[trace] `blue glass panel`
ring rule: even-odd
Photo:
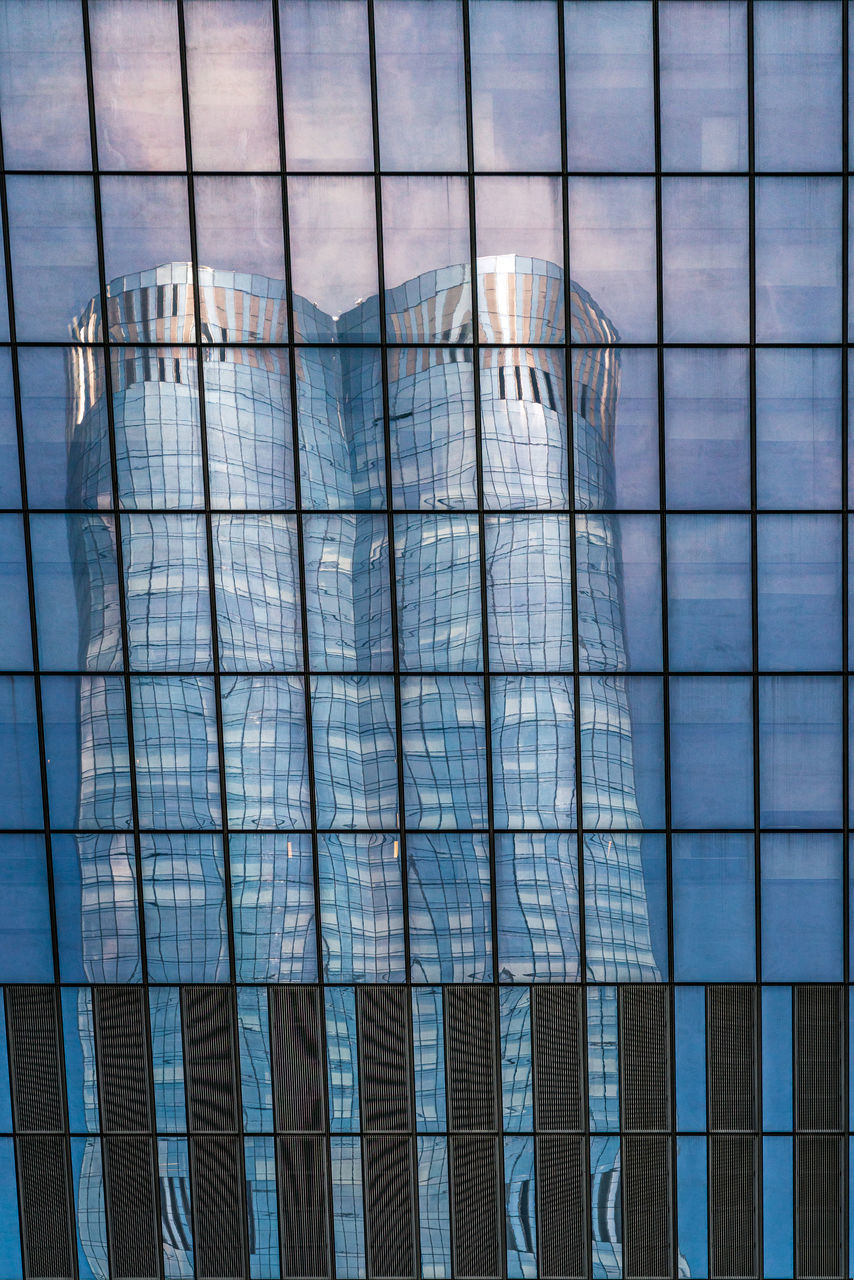
[[[842,688],[839,680],[829,677],[766,677],[759,680],[760,823],[764,826],[837,827],[841,825]]]
[[[31,508],[48,507],[109,508],[112,504],[112,489],[108,418],[103,396],[103,362],[101,353],[94,348],[54,349],[23,348],[18,353],[22,421],[27,472],[28,502]],[[75,427],[68,438],[69,384],[74,388]],[[15,501],[19,501],[16,466],[12,465]]]
[[[444,1036],[442,987],[412,987],[412,1008],[415,1118],[418,1131],[429,1133],[442,1132],[446,1128]]]
[[[741,342],[748,340],[750,314],[748,232],[749,188],[747,178],[665,178],[662,187],[663,287],[664,341]]]
[[[504,1138],[505,1226],[506,1230],[507,1272],[509,1280],[532,1279],[538,1275],[536,1241],[534,1138],[530,1137]]]
[[[387,352],[389,389],[390,465],[393,506],[397,508],[472,508],[477,506],[476,437],[472,359],[470,348],[406,348]]]
[[[667,897],[665,840],[663,835],[615,832],[586,835],[584,839],[586,956],[588,979],[601,981],[656,981],[667,978]]]
[[[391,670],[393,665],[388,552],[388,526],[385,516],[352,514],[306,516],[303,520],[307,621],[310,662],[313,670]]]
[[[269,1019],[266,988],[237,987],[237,1024],[239,1047],[243,1125],[247,1133],[270,1132],[273,1128],[273,1114]]]
[[[679,171],[746,170],[748,157],[747,88],[747,6],[743,0],[726,0],[712,5],[698,4],[691,0],[672,0],[659,8],[659,37],[662,167]]]
[[[32,652],[30,634],[29,603],[22,517],[14,515],[1,515],[0,520],[0,592],[4,607],[4,624],[0,638],[0,667],[9,670],[32,670]]]
[[[761,837],[762,958],[762,979],[769,981],[839,981],[842,977],[842,946],[843,924],[842,889],[842,841],[840,836],[810,833],[782,834]]]
[[[13,1129],[11,1103],[8,1051],[6,1030],[5,1003],[2,991],[0,991],[0,1133],[11,1133]]]
[[[222,733],[228,820],[231,828],[244,829],[304,827],[310,825],[310,811],[305,713],[305,698],[302,676],[230,676],[221,680]]]
[[[701,1131],[706,1129],[706,1039],[705,1032],[706,1016],[705,1003],[706,993],[703,987],[678,986],[674,990],[674,1007],[675,1023],[674,1036],[676,1079],[676,1127],[679,1132]]]
[[[763,1128],[767,1130],[791,1130],[793,1126],[793,1022],[792,991],[791,987],[763,987],[761,991],[762,1059],[762,1106]]]
[[[93,198],[91,178],[82,176],[20,176],[10,178],[7,183],[10,234],[12,247],[12,270],[16,299],[17,336],[20,340],[67,341],[74,320],[99,291]],[[95,324],[89,340],[97,340],[99,325]]]
[[[479,677],[408,677],[401,680],[401,705],[405,811],[408,825],[422,829],[485,827],[487,817],[485,743],[485,719],[482,682]]]
[[[0,827],[40,827],[42,823],[42,804],[34,691],[32,679],[28,677],[0,677],[0,757],[7,763],[0,775]]]
[[[191,256],[186,182],[179,176],[123,175],[103,177],[100,182],[101,210],[104,241],[104,269],[107,282],[150,270],[153,266],[170,262],[188,262]]]
[[[135,982],[141,980],[136,869],[133,840],[131,835],[83,833],[74,835],[54,833],[51,842],[52,865],[61,981],[67,982]]]
[[[20,1280],[22,1269],[17,1186],[13,1140],[9,1138],[1,1138],[0,1143],[0,1268],[3,1274],[11,1280]],[[81,1271],[81,1280],[85,1279]]]
[[[30,529],[41,670],[120,670],[122,665],[119,588],[116,560],[115,524],[112,516],[94,515],[42,516],[30,517]]]
[[[784,1278],[793,1276],[794,1214],[794,1166],[792,1137],[764,1137],[762,1144],[763,1194],[762,1203],[764,1275]]]
[[[203,348],[206,436],[211,506],[235,510],[250,509],[290,508],[295,506],[295,492],[289,367],[287,350],[266,348],[259,354],[247,348]],[[255,276],[235,276],[237,282],[249,281],[257,293],[245,300],[242,311],[245,341],[274,338],[283,340],[286,334],[284,281]],[[270,523],[261,519],[262,527]]]
[[[356,348],[339,352],[321,348],[302,348],[297,369],[297,394],[300,442],[301,498],[306,509],[382,509],[386,503],[383,433],[376,429],[383,416],[382,384],[379,348]],[[303,302],[301,317],[301,337],[329,341],[332,335],[323,315]],[[357,327],[362,308],[356,308],[354,323]],[[364,305],[376,307],[375,299]]]
[[[129,829],[132,824],[132,807],[130,765],[124,683],[120,677],[87,676],[79,677],[43,677],[41,683],[47,776],[51,823],[58,828],[105,829]]]
[[[11,364],[11,353],[8,349],[0,351],[0,506],[13,508],[21,505],[16,419]],[[21,358],[24,352],[19,352],[19,374],[21,369]],[[29,502],[33,505],[34,497],[30,491]]]
[[[751,574],[750,518],[745,515],[672,515],[667,518],[668,586],[668,633],[670,661],[672,668],[697,671],[748,670],[752,667]]]
[[[209,584],[204,520],[200,515],[132,514],[122,520],[122,534],[127,612],[129,663],[132,670],[151,671],[211,670],[212,650]]]
[[[575,772],[574,703],[571,677],[497,677],[491,681],[492,746],[494,822],[497,826],[530,829],[575,826]]]
[[[49,0],[14,0],[6,6],[0,37],[0,108],[3,114],[4,162],[8,168],[87,169],[90,165],[89,131],[83,32],[80,9],[75,3],[54,3]]]
[[[321,920],[323,935],[323,971],[326,981],[405,982],[404,928],[399,839],[391,835],[330,835],[320,835],[318,851]]]
[[[249,1260],[251,1280],[278,1280],[281,1274],[279,1256],[278,1208],[274,1138],[248,1137],[244,1141],[244,1153],[247,1187],[252,1226]]]
[[[3,835],[0,839],[0,891],[3,901],[14,904],[14,910],[4,912],[0,926],[0,982],[50,982],[54,981],[49,894],[44,839],[37,835]]]
[[[417,340],[431,342],[465,341],[471,337],[472,321],[468,185],[464,177],[386,176],[382,180],[383,230],[383,263],[387,338],[392,342]],[[422,375],[428,366],[423,357],[408,351],[388,353],[390,420],[395,421],[401,408],[394,383],[398,373],[407,379],[417,361]],[[417,294],[432,298],[429,306],[418,306]],[[434,446],[441,455],[441,436]],[[444,505],[440,502],[425,502],[425,506]],[[439,363],[448,358],[441,353]]]
[[[579,686],[581,733],[583,809],[585,827],[592,829],[627,829],[662,826],[664,822],[663,770],[664,759],[662,695],[661,681],[657,678],[609,676],[581,677]]]
[[[841,500],[841,355],[834,350],[757,349],[756,358],[757,503],[759,507],[806,509],[838,508]]]
[[[518,515],[514,516],[486,516],[484,524],[490,668],[495,671],[572,671],[571,525],[565,516]]]
[[[149,1003],[152,1051],[153,1081],[157,1127],[160,1132],[181,1132],[186,1130],[186,1121],[180,995],[178,988],[152,987],[149,991]]]
[[[587,988],[586,1016],[587,1020],[587,1059],[589,1124],[592,1132],[619,1132],[619,1105],[617,988],[610,986],[592,986]]]
[[[496,885],[499,940],[499,976],[502,981],[577,981],[579,976],[579,947],[578,852],[576,835],[532,834],[498,834],[495,839]]]
[[[592,1272],[594,1279],[607,1278],[617,1280],[623,1275],[622,1260],[621,1166],[619,1137],[590,1138],[591,1213],[592,1221]]]
[[[399,657],[402,670],[470,670],[482,667],[480,568],[478,523],[475,516],[397,515],[394,522]]]
[[[488,348],[481,351],[480,412],[484,507],[495,510],[567,508],[568,498],[566,373],[563,353],[546,349]],[[481,296],[502,295],[509,290],[515,295],[522,279],[529,279],[511,259],[491,259],[484,263],[480,278]],[[563,304],[563,279],[555,266],[539,275],[540,300],[524,298],[529,310],[549,316]],[[515,316],[508,335],[499,310],[491,312],[496,341],[506,341],[521,328],[527,333],[533,323],[538,338],[541,329],[525,311],[526,320]]]
[[[680,1257],[687,1265],[687,1274],[698,1277],[708,1274],[708,1217],[707,1160],[706,1139],[699,1137],[679,1137],[676,1149],[677,1167],[678,1243]]]
[[[617,337],[625,341],[654,341],[656,332],[655,229],[654,183],[649,178],[579,178],[569,178],[570,258],[574,280],[591,294],[616,330]]]
[[[842,609],[841,522],[839,517],[826,515],[765,515],[757,517],[757,571],[759,666],[767,670],[836,670],[842,665]]]
[[[371,120],[371,90],[367,11],[363,0],[279,0],[286,144],[289,167],[295,170],[371,170],[373,163]],[[377,23],[377,40],[389,30],[388,17]],[[435,28],[438,37],[447,30],[444,20],[436,21]],[[422,62],[417,49],[410,55],[413,64]]]
[[[447,1140],[444,1136],[434,1137],[421,1137],[417,1138],[419,1199],[419,1225],[422,1275],[437,1280],[448,1280],[451,1275],[451,1240],[448,1195],[449,1182]]]
[[[362,1194],[362,1167],[360,1142],[359,1138],[331,1137],[330,1142],[331,1153],[334,1254],[336,1274],[351,1280],[361,1280],[366,1275],[364,1229],[364,1214]]]
[[[216,271],[234,271],[237,279],[248,276],[259,284],[269,300],[266,307],[261,305],[257,319],[243,317],[243,334],[248,341],[282,340],[288,336],[281,286],[285,273],[282,216],[281,183],[277,177],[229,175],[196,176],[194,186],[196,235],[199,262]],[[256,364],[256,359],[249,355],[249,368]],[[238,474],[236,488],[240,491],[241,481]],[[262,283],[265,276],[272,284]]]
[[[568,162],[570,170],[582,169],[628,171],[653,169],[653,43],[651,6],[646,0],[628,5],[614,0],[570,0],[565,6],[567,111],[569,129]]]
[[[61,1001],[67,1108],[70,1133],[97,1133],[100,1127],[95,1058],[95,1041],[92,1006],[92,989],[85,987],[63,987],[61,991]]]
[[[132,693],[136,772],[140,823],[142,827],[210,828],[219,826],[221,820],[213,679],[207,677],[182,676],[173,678],[139,677],[132,681]]]
[[[231,835],[229,843],[236,977],[242,982],[313,982],[317,980],[317,959],[312,844],[309,834]]]
[[[484,342],[563,342],[565,335],[562,264],[564,252],[562,193],[558,179],[532,176],[479,177],[475,184],[477,260],[477,298],[480,337]],[[549,389],[544,377],[547,360],[528,352],[520,353],[520,364],[507,367],[509,352],[494,352],[491,362],[504,369],[504,393],[523,401],[546,392],[547,406]]]
[[[674,835],[672,868],[673,890],[674,968],[676,980],[714,982],[753,981],[755,977],[754,841],[751,835],[715,834]]]
[[[214,515],[212,519],[219,655],[222,671],[244,671],[297,670],[302,667],[302,636],[299,600],[296,521],[292,516],[251,515]]]
[[[488,0],[471,0],[469,6],[472,110],[475,167],[483,170],[556,169],[560,159],[560,111],[558,81],[558,39],[556,7],[547,0],[516,0],[496,6]]]
[[[359,177],[300,176],[291,178],[288,184],[292,279],[296,298],[294,327],[298,334],[304,329],[299,305],[305,298],[336,320],[346,311],[346,328],[317,335],[325,340],[378,342],[380,338],[378,305],[375,210],[373,181]]]
[[[534,1127],[530,996],[528,986],[518,987],[505,987],[499,990],[500,1042],[503,1113],[504,1132],[531,1133]]]
[[[164,1274],[167,1280],[191,1280],[194,1274],[193,1238],[188,1150],[186,1138],[160,1138],[157,1143],[159,1172]]]
[[[671,797],[673,826],[679,827],[753,826],[753,776],[752,683],[748,677],[678,677],[670,680]]]
[[[317,817],[319,827],[352,828],[387,828],[396,826],[398,813],[394,702],[392,679],[361,676],[313,677],[311,681],[313,742]]]
[[[359,1090],[355,994],[353,987],[329,987],[324,990],[330,1130],[334,1132],[357,1132],[359,1128]]]
[[[841,190],[839,181],[831,178],[788,177],[778,178],[764,177],[756,181],[756,318],[757,340],[761,342],[839,342],[841,317]]]
[[[71,1160],[74,1195],[74,1215],[76,1222],[76,1247],[80,1280],[101,1280],[109,1275],[107,1235],[101,1141],[96,1137],[71,1139]]]
[[[671,349],[665,350],[664,377],[667,504],[671,508],[745,508],[750,506],[750,474],[748,354],[745,350],[709,349]]]
[[[492,939],[489,847],[486,836],[411,833],[407,838],[406,846],[411,968],[413,981],[440,982],[490,981],[492,977]]]
[[[148,974],[150,981],[183,983],[228,981],[227,905],[225,898],[223,855],[220,837],[200,833],[145,835],[141,836],[141,854]]]
[[[754,95],[756,166],[762,170],[837,170],[841,163],[841,132],[842,60],[840,56],[841,28],[841,6],[829,0],[792,3],[788,0],[765,0],[754,9]]]
[[[576,518],[576,558],[578,581],[579,660],[581,667],[596,670],[659,669],[662,661],[661,636],[660,528],[658,517],[633,515],[587,515]]]

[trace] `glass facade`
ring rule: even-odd
[[[848,267],[848,4],[835,0],[4,0],[0,5],[0,293],[0,744],[0,995],[0,1280],[531,1280],[838,1277],[854,1271],[849,1232],[850,817]]]

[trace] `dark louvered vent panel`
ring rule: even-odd
[[[757,1275],[756,1168],[756,1140],[749,1135],[711,1135],[710,1140],[710,1234],[711,1276],[716,1277],[751,1277]]]
[[[27,1263],[25,1274],[36,1280],[64,1280],[73,1276],[73,1249],[67,1166],[63,1139],[57,1136],[20,1138],[17,1143],[20,1172],[22,1215],[24,1223],[24,1240]]]
[[[323,1071],[320,1029],[319,992],[317,988],[284,985],[270,988],[270,1012],[274,1100],[277,1129],[287,1131],[320,1131],[323,1127]]]
[[[578,1130],[582,1128],[582,1094],[580,988],[568,984],[561,986],[544,985],[532,987],[532,1007],[535,1085],[535,1102],[539,1130]]]
[[[108,1132],[138,1132],[150,1129],[145,1000],[142,986],[116,985],[94,988],[94,1009],[102,1108],[101,1112],[103,1129]]]
[[[708,1100],[710,1129],[717,1131],[746,1131],[756,1128],[756,990],[753,986],[715,985],[707,987],[708,1056]]]
[[[837,1137],[808,1135],[796,1138],[797,1187],[796,1236],[796,1276],[807,1278],[843,1277],[845,1273],[843,1258],[844,1223],[843,1196],[843,1140]]]
[[[366,1232],[369,1262],[369,1274],[375,1277],[412,1277],[415,1273],[415,1253],[412,1160],[411,1140],[407,1137],[374,1135],[364,1138],[363,1150],[366,1217]]]
[[[230,1136],[206,1136],[192,1139],[193,1157],[192,1169],[196,1267],[199,1280],[242,1280],[248,1273],[243,1258],[243,1213],[241,1205],[242,1167],[239,1149],[239,1138]]]
[[[583,1160],[583,1138],[578,1135],[543,1135],[537,1138],[537,1216],[540,1247],[542,1280],[578,1280],[585,1275],[584,1258],[585,1222],[585,1164]]]
[[[139,1280],[159,1275],[159,1257],[157,1221],[155,1203],[152,1139],[144,1137],[107,1137],[104,1142],[106,1195],[113,1280]]]
[[[490,986],[474,985],[447,987],[445,991],[449,1126],[453,1130],[489,1130],[494,1128],[496,1111],[494,992]]]
[[[669,1126],[668,989],[658,983],[621,987],[619,996],[620,1014],[620,1045],[623,1115],[623,1125],[626,1130],[667,1130]]]
[[[634,1135],[625,1136],[623,1146],[623,1231],[627,1277],[638,1277],[644,1280],[670,1276],[672,1267],[671,1244],[671,1206],[669,1140],[665,1135]]]
[[[796,1023],[796,1126],[803,1131],[839,1130],[843,1128],[843,1027],[844,1005],[843,988],[829,984],[795,987]]]
[[[55,1131],[63,1129],[62,1078],[60,1063],[57,1006],[54,988],[49,986],[11,986],[6,989],[16,1123],[19,1131]]]
[[[326,1181],[323,1139],[311,1137],[286,1137],[278,1140],[280,1226],[282,1246],[282,1275],[289,1278],[326,1277],[329,1273]]]
[[[469,1277],[488,1278],[499,1274],[499,1212],[496,1146],[494,1139],[485,1135],[451,1137],[450,1144],[453,1198],[454,1275],[462,1280]]]
[[[363,1129],[367,1131],[387,1130],[404,1131],[410,1127],[409,1097],[407,989],[400,985],[362,986],[357,988],[357,1013],[360,1049],[360,1069]]]
[[[230,989],[223,986],[193,986],[182,989],[189,1128],[194,1131],[221,1131],[236,1129],[235,1056],[234,1029]]]

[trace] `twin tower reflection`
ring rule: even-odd
[[[229,912],[237,982],[486,982],[578,982],[644,982],[664,977],[655,949],[659,845],[643,836],[622,601],[620,545],[614,522],[614,432],[620,380],[618,334],[593,299],[550,262],[504,256],[477,262],[481,367],[473,369],[470,268],[450,267],[423,275],[385,294],[388,350],[356,344],[380,312],[376,297],[335,318],[295,298],[295,361],[281,345],[288,340],[287,295],[281,282],[175,263],[117,281],[74,322],[73,339],[89,344],[104,330],[116,344],[106,371],[92,346],[76,345],[69,356],[68,505],[88,513],[70,524],[80,634],[79,726],[78,837],[83,968],[91,983],[139,981],[143,954],[150,981],[172,985],[229,980]],[[591,1149],[595,1274],[621,1274],[616,1000],[613,987],[590,987],[587,1008]],[[191,1274],[189,1188],[179,1167],[160,1170],[164,1242],[176,1274]],[[107,1253],[93,1213],[82,1230],[99,1158],[94,1138],[79,1182],[81,1237],[95,1275],[107,1275]],[[178,1022],[155,1021],[154,1063],[165,1071],[182,1057]],[[508,1201],[508,1239],[526,1239],[525,1194]],[[122,514],[120,535],[109,511],[114,484]],[[124,617],[130,680],[122,679]],[[124,586],[113,570],[120,536]],[[319,888],[320,929],[315,931],[315,877]],[[201,371],[190,347],[204,342]]]

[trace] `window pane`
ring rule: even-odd
[[[757,168],[769,170],[831,170],[840,168],[842,71],[841,44],[841,6],[829,0],[767,0],[754,7],[754,98]]]
[[[759,668],[783,670],[832,670],[841,667],[842,616],[841,527],[839,516],[804,515],[760,515],[757,522]]]
[[[481,678],[472,676],[441,677],[406,677],[401,682],[401,705],[405,811],[408,824],[422,830],[442,828],[484,828],[487,824],[485,737],[485,714]]]
[[[653,73],[651,5],[645,0],[629,3],[624,0],[570,0],[565,6],[566,69],[569,170],[653,170]]]
[[[141,836],[141,862],[149,980],[153,982],[192,983],[228,981],[227,909],[225,894],[222,844],[219,835],[192,834],[146,835]]]
[[[475,167],[479,170],[556,169],[560,167],[560,131],[556,8],[549,0],[507,0],[497,5],[488,0],[469,0],[471,50],[472,104]]]
[[[817,508],[837,508],[841,501],[841,367],[839,353],[831,350],[757,349],[756,360],[757,502],[760,507]]]
[[[571,671],[573,664],[572,638],[571,551],[571,518],[564,516],[509,515],[485,517],[484,526],[490,667],[494,671]]]
[[[219,827],[221,820],[213,680],[209,677],[138,677],[132,681],[133,721],[140,825],[144,828],[208,829]]]
[[[51,845],[61,980],[85,982],[137,982],[141,980],[138,895],[133,835],[88,832],[69,835],[53,833]]]
[[[119,588],[116,558],[116,537],[113,517],[98,515],[43,515],[30,517],[31,548],[38,627],[40,663],[42,670],[120,670],[122,665]]]
[[[664,169],[691,171],[739,170],[747,168],[747,7],[743,0],[724,0],[716,4],[698,3],[694,0],[671,0],[659,6],[659,38],[660,42],[662,161]]]
[[[782,677],[763,677],[759,682],[759,723],[761,822],[764,827],[837,827],[841,825],[842,789],[842,693],[840,680],[829,677]]]
[[[117,480],[119,504],[128,510],[151,508],[201,508],[204,504],[201,433],[196,359],[194,351],[175,347],[129,347],[111,351],[111,363]],[[80,445],[93,433],[98,450],[81,477],[88,487],[93,483],[88,473],[96,463],[99,470],[108,463],[99,435],[107,430],[101,388],[90,390],[93,406],[86,405],[87,428]],[[218,456],[216,419],[213,415],[209,440],[214,466]],[[139,301],[138,290],[124,296]]]
[[[398,812],[394,701],[391,679],[362,676],[312,677],[312,715],[317,821],[320,828],[390,828],[396,825]]]
[[[3,602],[4,624],[0,634],[0,668],[8,670],[32,670],[33,664],[30,631],[29,600],[23,524],[20,515],[0,515],[0,598]],[[44,629],[49,637],[52,628],[50,622],[46,622]],[[55,623],[62,614],[57,614],[51,621]]]
[[[404,929],[399,838],[391,835],[328,835],[320,836],[318,852],[321,914],[324,945],[324,977],[327,981],[384,982],[405,982]]]
[[[309,826],[308,761],[305,721],[305,699],[302,679],[296,676],[234,677],[223,680],[221,690],[223,753],[229,825],[236,829],[286,829]]]
[[[383,516],[349,514],[304,516],[303,523],[309,658],[312,670],[393,670],[387,519]]]
[[[628,341],[654,341],[656,336],[655,237],[654,185],[651,180],[631,178],[572,178],[569,183],[570,260],[574,279],[589,292],[605,313],[618,338]]]
[[[2,113],[4,158],[7,168],[84,169],[90,168],[89,126],[81,12],[76,0],[12,0],[4,6],[0,28],[0,109]],[[97,26],[97,18],[91,16],[92,27]],[[89,14],[101,7],[93,4]]]
[[[191,257],[186,181],[181,177],[129,176],[125,177],[106,177],[101,180],[101,194],[104,241],[105,274],[108,282],[117,282],[111,292],[120,292],[119,277],[141,272],[173,262],[186,263]]]
[[[748,205],[749,190],[747,180],[718,178],[670,178],[663,182],[664,341],[736,342],[747,340],[749,332]]]
[[[654,351],[626,348],[612,350],[577,348],[572,355],[572,381],[576,500],[580,509],[658,507],[659,471],[658,378]],[[582,291],[574,291],[573,306],[577,306],[576,298]],[[587,302],[591,317],[595,314],[588,297]]]
[[[500,834],[495,837],[496,882],[499,941],[499,972],[503,981],[578,982],[580,933],[578,882],[578,848],[576,834]]]
[[[471,334],[470,249],[468,186],[464,178],[420,177],[385,177],[382,184],[384,273],[387,338],[394,342],[467,340]]]
[[[388,367],[392,502],[396,508],[471,508],[477,506],[476,445],[476,425],[474,411],[474,382],[470,349],[460,347],[447,349],[409,348],[387,352]],[[459,326],[461,338],[470,334],[470,308]],[[466,314],[462,293],[470,287],[467,283],[459,286],[455,304]]]
[[[93,0],[89,7],[99,164],[107,169],[181,170],[185,167],[184,127],[177,13],[173,0]]]
[[[479,178],[476,184],[478,275],[478,302],[482,340],[492,342],[563,341],[563,236],[560,185],[556,179],[531,177]],[[515,298],[515,307],[508,303],[508,295]]]
[[[751,679],[743,677],[677,677],[670,680],[671,797],[673,826],[686,828],[753,827],[753,744]]]
[[[231,835],[229,841],[236,975],[238,981],[258,983],[317,982],[317,967],[312,848],[310,834],[295,834]]]
[[[54,979],[52,952],[49,891],[43,836],[17,834],[0,836],[0,883],[5,901],[15,904],[14,910],[4,912],[0,935],[0,976],[3,982],[51,983]]]
[[[750,504],[749,394],[749,364],[747,351],[711,349],[691,350],[665,350],[664,376],[667,502],[670,508],[747,508]]]
[[[480,405],[484,504],[487,509],[510,510],[518,508],[567,508],[568,486],[565,369],[563,351],[506,348],[481,350]],[[516,282],[514,273],[485,273],[479,281],[483,295]],[[560,288],[559,277],[542,276],[543,289]]]
[[[278,282],[284,282],[285,273],[282,222],[282,193],[280,179],[259,177],[198,178],[195,185],[195,209],[199,266],[218,268],[233,272],[271,277]],[[287,331],[264,332],[263,321],[257,326],[259,339],[285,340]],[[252,281],[253,292],[264,292],[260,282]]]
[[[800,342],[839,341],[840,329],[841,286],[840,187],[836,179],[799,177],[795,178],[761,178],[756,182],[756,241],[757,339],[761,342],[789,341]]]
[[[294,325],[298,336],[306,340],[335,341],[379,341],[379,330],[375,205],[373,183],[366,178],[291,178],[288,189],[291,236],[291,255],[295,308]],[[316,316],[310,304],[331,316],[337,327],[333,332],[326,316]]]
[[[398,650],[401,669],[409,671],[428,670],[469,670],[482,668],[479,531],[476,516],[431,515],[396,515],[394,523],[398,624]]]
[[[217,620],[220,663],[223,671],[260,670],[294,670],[302,668],[302,639],[298,589],[297,535],[295,518],[277,515],[213,515],[212,531],[217,599]]]
[[[131,783],[124,682],[118,677],[91,676],[87,677],[44,677],[41,683],[48,792],[52,825],[60,828],[103,829],[129,829],[132,825]]]
[[[375,24],[380,153],[381,167],[386,170],[460,171],[467,168],[462,12],[459,0],[408,0],[404,5],[395,0],[375,0]]]
[[[494,821],[497,827],[529,829],[572,827],[576,823],[574,704],[571,676],[511,677],[494,676],[491,681],[491,711]]]
[[[419,982],[477,982],[492,980],[492,940],[489,848],[486,836],[410,833],[406,847],[412,980]]]
[[[0,828],[40,828],[42,824],[42,800],[36,720],[35,698],[32,678],[19,676],[0,676],[0,758],[7,762],[7,766],[0,774]]]
[[[660,527],[658,516],[624,515],[576,516],[576,561],[578,577],[578,601],[579,659],[581,667],[594,670],[657,670],[662,664],[661,631]]]
[[[754,848],[752,836],[716,833],[707,835],[675,835],[673,841],[673,901],[675,976],[680,981],[726,982],[751,981],[755,978]]]
[[[843,923],[842,892],[842,840],[840,836],[811,833],[764,835],[761,841],[762,891],[762,976],[765,981],[840,981],[842,977],[842,945]]]
[[[668,565],[668,633],[670,662],[674,669],[701,671],[748,670],[752,669],[752,627],[750,521],[748,516],[731,515],[671,516],[667,519]]]

